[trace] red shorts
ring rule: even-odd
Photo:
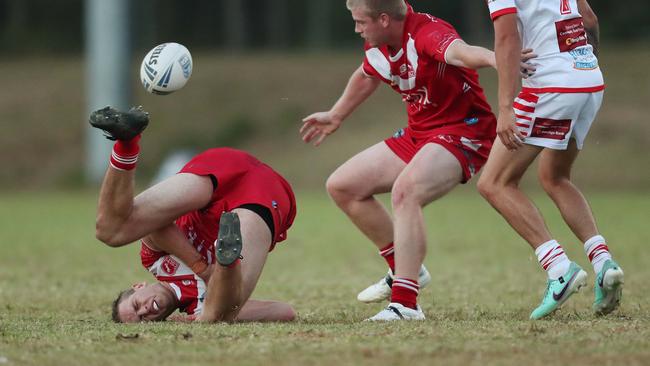
[[[268,166],[245,152],[227,148],[217,148],[208,150],[198,155],[185,165],[180,172],[205,176],[210,175],[217,179],[217,186],[213,193],[209,206],[202,210],[191,212],[176,220],[176,224],[183,229],[190,228],[212,241],[216,240],[219,219],[222,212],[229,211],[247,204],[254,204],[262,206],[268,209],[273,217],[274,229],[273,247],[275,243],[285,240],[287,231],[292,224],[296,214],[296,203],[294,194],[290,185],[283,177]]]
[[[487,138],[465,137],[461,133],[455,134],[453,130],[445,129],[444,131],[434,130],[424,132],[413,131],[410,127],[402,128],[390,138],[384,140],[388,147],[399,157],[408,164],[417,152],[425,145],[429,143],[434,143],[442,146],[456,157],[460,164],[463,170],[463,179],[462,183],[466,183],[480,170],[487,160],[493,143],[493,137]]]

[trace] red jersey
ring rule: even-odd
[[[367,75],[379,78],[401,95],[407,106],[409,128],[416,132],[422,132],[449,127],[458,134],[477,136],[494,134],[496,120],[486,99],[478,80],[478,75],[475,70],[450,65],[446,63],[445,54],[451,44],[462,39],[449,23],[428,14],[414,12],[409,6],[404,25],[402,48],[392,54],[387,46],[371,47],[366,43],[363,70]]]
[[[205,151],[193,158],[179,172],[207,176],[213,176],[216,180],[217,184],[209,204],[200,210],[190,212],[178,218],[175,223],[185,234],[191,243],[209,264],[215,263],[214,245],[218,235],[220,217],[223,212],[232,210],[246,204],[255,204],[268,208],[273,219],[274,233],[271,251],[276,243],[286,239],[286,232],[292,224],[296,213],[295,197],[289,183],[275,171],[246,152],[228,148],[216,148]],[[153,251],[143,243],[141,253],[142,264],[160,281],[168,282],[174,288],[181,303],[181,310],[191,315],[201,311],[205,288],[205,283],[177,258],[164,252]]]

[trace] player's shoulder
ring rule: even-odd
[[[449,23],[444,20],[425,13],[416,13],[418,14],[422,14],[418,22],[418,26],[410,33],[415,43],[415,47],[418,52],[428,53],[432,50],[436,50],[441,53],[455,40],[460,38],[460,37],[454,27]]]
[[[451,24],[444,20],[425,13],[416,13],[420,18],[412,25],[414,25],[410,32],[411,36],[415,41],[417,46],[418,44],[423,45],[432,42],[438,42],[450,37],[459,38],[458,34],[455,28]]]

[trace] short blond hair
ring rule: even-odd
[[[368,15],[375,20],[380,14],[384,13],[388,15],[393,19],[397,20],[401,20],[405,19],[407,11],[407,6],[404,0],[347,0],[346,4],[348,9],[351,10],[356,8],[365,7]]]

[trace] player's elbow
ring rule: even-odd
[[[284,322],[290,322],[296,320],[297,316],[296,310],[292,308],[294,307],[288,306],[281,314],[279,318],[279,321]]]

